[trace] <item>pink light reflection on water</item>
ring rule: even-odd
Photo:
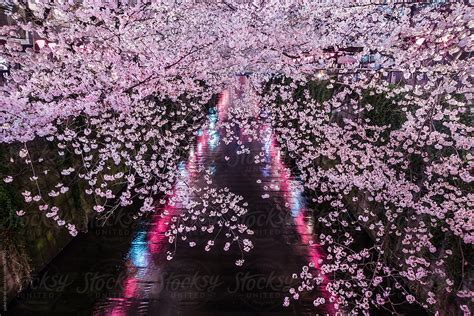
[[[218,119],[221,123],[227,119],[227,113],[229,105],[230,98],[230,94],[229,90],[224,90],[219,96],[219,98],[217,104],[218,115]]]
[[[281,153],[276,143],[275,137],[270,126],[264,126],[266,136],[264,140],[264,145],[266,158],[269,158],[271,164],[270,168],[275,171],[274,175],[278,180],[280,190],[284,197],[285,205],[290,209],[297,232],[303,244],[306,245],[307,255],[311,263],[314,263],[314,269],[319,270],[321,269],[320,261],[324,259],[320,251],[320,245],[314,242],[312,237],[313,233],[312,228],[306,220],[305,215],[307,212],[301,190],[296,179],[291,179],[291,173],[289,169],[281,159]],[[323,275],[323,282],[319,285],[322,291],[322,295],[329,303],[330,294],[325,288],[329,281],[326,275]],[[330,314],[336,314],[336,308],[332,302],[328,306]]]
[[[151,278],[160,270],[155,261],[150,258],[161,255],[165,255],[168,248],[167,239],[165,234],[168,229],[168,224],[173,216],[174,212],[174,208],[168,204],[165,207],[166,212],[155,215],[150,229],[147,234],[147,242],[143,243],[143,247],[138,247],[132,243],[125,266],[127,276],[122,283],[122,292],[119,298],[114,298],[109,300],[105,315],[117,316],[128,315],[133,303],[133,298],[138,297],[147,290],[142,286],[146,286],[146,279]]]
[[[146,236],[146,242],[142,248],[131,247],[128,259],[126,263],[128,277],[122,283],[122,294],[117,298],[109,299],[108,311],[104,314],[115,316],[128,315],[132,309],[133,298],[139,297],[146,291],[141,287],[145,286],[147,278],[152,278],[160,268],[155,261],[150,258],[166,257],[166,253],[170,248],[166,234],[169,224],[180,208],[179,203],[173,203],[186,183],[191,184],[195,175],[195,171],[208,147],[212,149],[213,144],[211,140],[213,124],[198,133],[195,147],[191,148],[188,160],[179,166],[180,175],[174,186],[172,195],[168,196],[160,214],[155,215]],[[286,206],[290,209],[296,230],[302,242],[306,247],[307,256],[314,265],[315,269],[320,269],[319,261],[323,258],[320,252],[319,245],[312,243],[312,231],[305,219],[306,209],[301,190],[295,184],[296,180],[291,179],[291,172],[281,159],[281,155],[274,134],[270,126],[262,126],[267,136],[264,141],[264,151],[267,164],[267,173],[271,172],[277,181]],[[222,121],[226,118],[230,96],[229,91],[224,91],[219,98],[217,106],[218,110],[217,115],[218,119]],[[324,286],[328,281],[325,276],[321,288],[323,297],[328,301],[329,295]],[[333,304],[326,304],[329,313],[333,315],[335,310]]]
[[[173,194],[167,197],[164,207],[157,207],[157,213],[154,217],[149,230],[146,235],[146,241],[137,239],[142,237],[140,235],[135,238],[129,251],[127,260],[125,264],[126,268],[127,277],[122,283],[122,294],[118,297],[108,299],[108,305],[104,314],[114,316],[121,316],[128,315],[132,304],[131,299],[138,297],[141,293],[145,293],[145,289],[139,287],[146,284],[145,282],[147,277],[153,277],[153,274],[160,270],[156,265],[157,263],[151,258],[166,257],[166,253],[170,248],[166,234],[170,223],[179,210],[180,205],[183,200],[183,189],[186,185],[191,183],[196,174],[196,170],[202,156],[208,146],[212,149],[216,147],[219,140],[218,137],[215,124],[217,119],[222,120],[226,118],[230,95],[227,90],[222,92],[219,98],[217,106],[218,110],[218,114],[209,114],[207,128],[203,130],[198,131],[195,147],[190,150],[188,161],[181,163],[178,167],[179,176],[173,188]]]

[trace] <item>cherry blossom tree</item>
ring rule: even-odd
[[[65,219],[55,201],[70,189],[61,179],[67,178],[84,183],[84,192],[94,199],[94,211],[108,216],[119,206],[126,206],[140,200],[140,215],[156,210],[157,195],[170,195],[178,174],[177,165],[192,143],[189,138],[201,128],[213,97],[225,88],[236,89],[234,76],[246,72],[249,78],[239,104],[219,126],[227,131],[224,142],[238,141],[231,124],[239,126],[250,139],[265,138],[256,121],[270,125],[288,159],[293,162],[307,192],[312,197],[321,231],[317,237],[328,253],[323,263],[318,263],[318,276],[305,266],[299,276],[303,284],[297,291],[302,292],[321,282],[322,275],[333,276],[327,286],[337,304],[350,313],[367,313],[371,305],[393,310],[397,295],[435,311],[444,293],[457,298],[461,310],[468,314],[473,295],[467,267],[474,236],[472,180],[472,128],[471,119],[472,85],[471,67],[473,8],[462,3],[418,5],[393,4],[385,5],[345,1],[326,4],[315,1],[268,1],[239,4],[224,1],[171,3],[142,1],[137,3],[84,1],[42,2],[30,7],[25,1],[15,0],[13,14],[19,25],[0,29],[7,40],[0,52],[11,68],[0,97],[0,142],[19,147],[16,158],[31,170],[31,186],[22,192],[24,200],[76,236],[78,228]],[[29,150],[31,142],[50,141],[59,157],[75,157],[61,171],[61,177],[54,186],[41,180],[49,171],[42,166],[44,159]],[[19,31],[34,32],[46,41],[43,47],[24,48],[14,39]],[[228,211],[244,215],[245,207],[237,205],[241,198],[228,191],[214,191],[203,199],[236,201]],[[169,236],[173,243],[186,228],[188,216],[196,216],[194,205],[189,205],[189,213],[181,215],[182,226],[173,223]],[[370,237],[373,243],[362,248],[354,246],[362,233]],[[3,181],[9,184],[17,180],[13,174],[4,174]],[[247,251],[253,247],[251,240],[243,239]],[[323,304],[324,298],[315,298],[315,305]],[[459,273],[448,272],[453,264]],[[239,232],[252,234],[245,226]]]

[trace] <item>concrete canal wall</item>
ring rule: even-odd
[[[97,213],[92,210],[94,203],[92,197],[85,194],[82,182],[75,176],[65,176],[60,173],[66,168],[72,167],[76,170],[83,168],[83,163],[79,156],[67,153],[63,156],[57,156],[57,144],[40,140],[27,143],[32,162],[41,161],[42,168],[35,171],[38,175],[38,185],[31,179],[33,170],[23,163],[19,162],[18,152],[23,148],[21,144],[11,145],[0,144],[0,255],[0,282],[0,311],[23,289],[31,282],[35,275],[45,268],[74,238],[65,227],[58,227],[54,220],[45,216],[44,212],[39,211],[37,205],[32,207],[25,205],[24,198],[21,193],[25,191],[37,192],[38,187],[50,190],[59,182],[70,188],[67,192],[55,198],[54,203],[60,210],[61,216],[68,223],[73,223],[80,233],[86,233],[92,221]],[[189,123],[198,128],[205,118],[208,109],[216,104],[218,95],[213,95],[207,103],[203,106],[202,113],[197,113],[195,118],[182,117],[184,121],[189,119]],[[109,172],[124,172],[129,169],[122,163],[118,166],[111,162],[105,166]],[[124,189],[124,184],[117,181],[111,188],[114,195]],[[15,180],[11,183],[4,183],[3,176],[11,175]],[[175,105],[170,101],[165,102],[171,112]],[[19,210],[24,210],[26,214],[20,217],[15,213]],[[193,139],[194,135],[190,131],[187,140]],[[48,170],[47,174],[42,174],[44,170]]]
[[[2,300],[4,305],[15,297],[15,295],[29,283],[34,275],[42,270],[73,238],[64,227],[58,227],[54,220],[48,218],[35,207],[26,207],[21,194],[25,189],[34,192],[34,185],[30,178],[31,171],[22,164],[10,161],[10,158],[18,157],[19,146],[0,146],[1,174],[12,174],[15,179],[13,183],[7,185],[1,180],[0,185],[0,234],[1,238],[0,249],[2,251],[1,266],[3,280],[2,285]],[[66,183],[70,190],[58,198],[56,205],[61,211],[61,216],[76,225],[79,231],[87,231],[87,226],[91,218],[92,200],[86,195],[77,181],[76,183]],[[66,157],[64,161],[58,161],[53,154],[54,148],[41,140],[28,145],[33,157],[39,152],[45,158],[48,175],[41,175],[42,186],[53,185],[62,179],[61,171],[66,163],[76,165],[80,162],[71,157]],[[16,215],[16,210],[24,210],[26,214],[21,217]]]

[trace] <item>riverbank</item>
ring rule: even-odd
[[[75,239],[64,226],[59,225],[56,216],[44,213],[38,209],[39,203],[25,203],[25,192],[36,192],[40,195],[40,189],[51,193],[59,182],[63,188],[60,195],[48,202],[60,209],[60,215],[64,222],[75,225],[75,232],[82,236],[101,223],[115,220],[108,212],[100,213],[94,211],[93,206],[103,198],[86,192],[87,182],[78,175],[85,172],[91,164],[84,161],[80,151],[76,152],[77,145],[72,137],[69,141],[47,141],[41,138],[26,144],[1,145],[0,150],[0,179],[6,179],[7,175],[15,180],[11,183],[5,180],[0,182],[0,246],[2,275],[2,308],[31,283],[52,260],[60,255],[65,247]],[[185,146],[190,139],[194,139],[195,133],[202,123],[209,108],[215,105],[216,96],[212,96],[207,103],[202,105],[201,112],[190,117],[174,108],[173,102],[156,100],[157,104],[173,114],[173,118],[192,127],[183,135],[184,143],[177,147],[176,157],[186,154]],[[128,174],[129,165],[123,160],[118,164],[110,158],[106,163],[101,165],[113,174],[121,173]],[[110,190],[109,195],[117,195],[126,187],[126,183],[117,180],[108,183]],[[19,152],[28,147],[28,165],[18,158]],[[75,124],[78,131],[83,132],[85,122],[81,118],[67,124]],[[173,124],[162,125],[163,133],[173,131]],[[86,148],[90,156],[100,155],[101,148],[92,151]],[[92,138],[92,143],[101,142]],[[93,137],[93,130],[87,133]],[[133,216],[140,216],[137,211]],[[116,200],[113,204],[118,204]]]
[[[301,85],[281,77],[276,79],[275,99],[268,109],[279,144],[284,148],[283,155],[291,162],[296,173],[301,175],[307,194],[313,203],[315,226],[320,241],[332,254],[333,262],[328,268],[337,282],[339,273],[350,273],[348,278],[359,284],[350,286],[339,281],[337,292],[348,294],[355,301],[354,308],[368,305],[370,301],[364,297],[368,291],[372,295],[380,289],[378,302],[384,302],[397,311],[397,301],[408,301],[431,312],[438,311],[444,315],[457,315],[470,304],[464,293],[472,286],[472,279],[465,268],[467,258],[472,251],[456,236],[428,213],[419,213],[407,205],[414,205],[423,199],[429,200],[426,175],[428,170],[451,154],[449,150],[442,152],[433,148],[436,144],[420,145],[415,153],[403,146],[391,145],[390,141],[397,143],[407,118],[398,108],[398,102],[406,98],[412,100],[413,95],[390,96],[390,90],[398,87],[388,87],[386,92],[371,90],[350,91],[347,86],[333,78],[306,82]],[[393,289],[394,296],[387,301],[384,287]],[[394,157],[408,158],[407,164],[397,163]],[[271,91],[273,87],[271,81],[265,91]],[[370,281],[380,274],[375,285]],[[410,194],[403,193],[406,188],[412,188]],[[443,201],[433,199],[432,206]],[[467,189],[460,184],[459,190]],[[458,294],[452,288],[458,288]]]
[[[112,314],[180,316],[234,315],[265,316],[309,316],[315,313],[335,315],[334,307],[325,290],[324,281],[310,293],[301,293],[300,301],[286,308],[283,303],[291,288],[297,288],[301,281],[293,275],[310,262],[316,264],[320,258],[319,247],[307,243],[310,233],[306,220],[306,207],[294,179],[278,156],[278,148],[272,139],[247,141],[242,139],[250,152],[237,155],[239,145],[235,142],[227,144],[222,140],[226,132],[217,128],[217,119],[226,115],[212,111],[209,115],[206,129],[200,131],[189,156],[179,164],[177,180],[173,188],[173,192],[151,217],[139,221],[137,226],[130,228],[129,217],[113,219],[110,230],[99,228],[77,237],[41,275],[37,286],[26,292],[12,303],[8,315],[62,315],[76,313],[83,315]],[[175,242],[169,243],[173,223],[180,223],[186,228],[196,224],[197,230],[176,232]],[[254,155],[261,153],[262,146],[267,148],[261,163],[255,164]],[[314,296],[325,299],[325,303],[316,308],[313,304]],[[189,225],[190,213],[198,217]],[[169,250],[175,258],[168,260]],[[190,203],[195,206],[191,209],[185,207]],[[244,234],[249,227],[253,233]],[[125,215],[133,213],[132,207]],[[231,236],[240,236],[235,241]],[[225,105],[218,110],[225,111]],[[184,195],[184,200],[176,197]]]

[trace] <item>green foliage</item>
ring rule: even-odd
[[[16,212],[19,208],[19,206],[21,201],[15,192],[8,188],[4,185],[0,183],[0,235],[9,233],[12,231],[21,230],[24,226],[23,219],[17,216]]]
[[[446,263],[447,271],[448,276],[453,279],[455,285],[460,286],[462,282],[468,281],[467,273],[471,271],[467,271],[469,264],[463,267],[463,263],[466,263],[467,260],[474,257],[474,249],[465,244],[457,237],[451,235],[445,240],[445,244],[447,248],[452,250],[453,254],[446,259]]]
[[[364,112],[366,118],[370,119],[371,123],[378,126],[384,126],[388,125],[390,130],[394,130],[399,129],[406,120],[405,114],[397,108],[396,102],[402,97],[397,95],[397,98],[389,98],[386,93],[376,93],[372,90],[364,90],[362,96],[361,101],[361,105],[365,106],[370,105],[372,109]]]
[[[330,89],[328,88],[329,82],[327,81],[319,81],[311,80],[313,81],[308,81],[305,87],[307,89],[308,89],[310,94],[313,99],[320,103],[322,103],[329,100],[333,95],[334,91],[334,89]]]
[[[6,150],[2,147],[0,147],[0,236],[4,236],[4,243],[8,237],[11,238],[13,231],[19,231],[21,232],[24,227],[24,220],[16,215],[16,211],[23,207],[23,201],[21,196],[17,190],[11,186],[6,184],[2,180],[3,176],[8,175],[10,171],[7,167]]]

